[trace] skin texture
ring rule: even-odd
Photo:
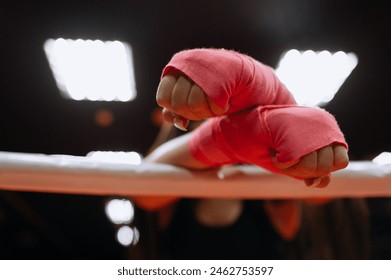
[[[179,129],[186,130],[188,125],[188,120],[201,120],[224,114],[229,109],[227,108],[223,109],[210,100],[200,87],[183,75],[178,74],[176,75],[166,75],[161,81],[158,88],[156,98],[157,103],[163,108],[163,118],[170,123],[174,123]]]
[[[163,109],[163,114],[164,118],[167,122],[172,123],[180,129],[186,130],[188,125],[188,120],[200,120],[222,115],[229,109],[227,108],[222,108],[213,103],[202,90],[202,89],[193,82],[187,77],[178,72],[163,77],[158,88],[156,98],[157,102]],[[282,164],[278,164],[271,155],[274,165],[281,170],[283,174],[303,179],[307,186],[323,188],[327,186],[331,180],[331,172],[345,168],[349,162],[348,154],[346,148],[340,145],[330,145],[321,148],[294,161]],[[191,133],[173,140],[163,145],[150,155],[147,160],[156,162],[167,163],[185,167],[192,169],[205,169],[209,167],[193,158],[188,147],[188,143]]]

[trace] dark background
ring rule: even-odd
[[[185,48],[206,47],[221,47],[246,53],[263,62],[275,67],[282,52],[291,48],[353,52],[357,54],[359,63],[333,100],[326,107],[337,119],[349,143],[351,158],[357,160],[370,158],[383,151],[391,150],[391,141],[389,76],[390,48],[390,10],[384,0],[353,1],[325,0],[203,0],[193,1],[163,0],[61,1],[7,1],[1,1],[0,14],[0,151],[58,154],[85,155],[92,150],[117,150],[136,151],[145,155],[159,129],[151,120],[151,113],[156,108],[155,94],[162,68],[174,53]],[[99,197],[6,192],[0,191],[0,258],[120,258],[128,256],[114,239],[115,231],[104,215],[103,208],[105,197]],[[99,102],[65,100],[59,93],[43,50],[43,44],[47,38],[60,38],[119,40],[130,43],[133,50],[138,97],[132,102]],[[114,116],[114,123],[107,127],[98,126],[93,118],[101,110],[109,110]]]

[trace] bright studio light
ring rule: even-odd
[[[92,151],[87,154],[87,158],[88,157],[101,162],[118,163],[123,163],[128,164],[137,165],[141,164],[142,159],[141,155],[136,152],[123,152],[103,151]]]
[[[128,226],[123,226],[118,230],[117,235],[117,239],[120,244],[126,247],[132,244],[134,245],[137,244],[137,243],[139,239],[139,232],[136,227],[132,228],[131,228]]]
[[[375,163],[379,165],[390,165],[391,163],[391,153],[389,152],[384,152],[380,154],[372,160]]]
[[[136,92],[132,52],[130,46],[125,43],[119,41],[83,40],[79,39],[75,40],[65,39],[48,39],[43,46],[57,85],[65,97],[77,100],[106,101],[128,101],[133,100],[136,96]]]
[[[328,51],[315,52],[311,50],[303,51],[293,50],[289,50],[282,56],[277,68],[276,73],[279,78],[293,94],[298,104],[304,105],[315,106],[324,105],[331,101],[341,86],[356,66],[358,62],[357,56],[352,53],[345,53],[341,51],[332,54]]]
[[[105,206],[105,213],[112,223],[117,224],[128,224],[133,220],[134,216],[134,207],[132,203],[127,199],[113,199],[109,201],[108,201]]]

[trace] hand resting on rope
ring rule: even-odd
[[[245,55],[232,51],[212,49],[196,49],[183,51],[176,54],[164,69],[156,98],[159,105],[163,107],[164,119],[185,130],[189,120],[210,119],[193,132],[161,146],[147,160],[169,163],[196,169],[216,167],[226,164],[236,164],[241,163],[258,165],[276,173],[283,174],[304,180],[305,184],[309,186],[325,187],[330,183],[330,173],[348,165],[347,144],[333,116],[322,109],[297,106],[291,94],[278,79],[271,68]]]

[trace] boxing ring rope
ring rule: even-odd
[[[149,195],[190,197],[239,198],[256,199],[301,198],[342,197],[391,197],[391,165],[379,165],[369,161],[353,161],[346,169],[335,172],[331,183],[327,188],[321,189],[306,187],[303,182],[284,176],[272,174],[256,166],[227,166],[218,170],[202,171],[192,171],[174,166],[162,164],[144,163],[137,165],[118,163],[108,163],[81,156],[33,154],[8,152],[0,152],[0,190],[56,193],[90,195],[128,196]]]

